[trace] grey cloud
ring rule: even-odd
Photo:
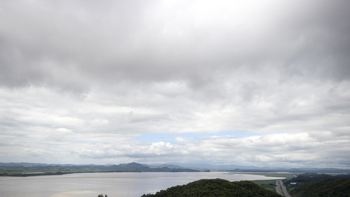
[[[350,67],[349,50],[350,43],[348,13],[350,4],[344,0],[326,1],[272,1],[248,4],[244,1],[224,1],[212,2],[178,1],[174,2],[152,1],[102,1],[98,3],[83,1],[61,2],[45,2],[27,1],[20,2],[0,1],[0,121],[1,137],[17,148],[13,155],[21,155],[24,146],[40,155],[40,151],[52,146],[63,147],[51,150],[57,154],[61,154],[68,158],[85,158],[73,161],[92,162],[94,158],[124,159],[153,157],[158,161],[185,156],[185,160],[203,160],[210,156],[220,159],[235,154],[235,159],[243,164],[255,161],[262,164],[285,162],[305,164],[313,162],[306,158],[315,152],[314,160],[323,161],[325,156],[317,150],[335,147],[334,162],[347,163],[339,158],[348,152],[346,143],[334,144],[340,136],[347,140],[349,130]],[[149,144],[136,143],[134,150],[126,145],[123,149],[115,145],[102,148],[66,138],[58,128],[72,129],[71,137],[97,145],[123,143],[146,133],[212,133],[224,131],[236,131],[269,134],[259,138],[225,138],[182,141],[169,150],[162,145],[152,151]],[[69,152],[68,148],[81,151]],[[275,150],[279,148],[287,154]],[[274,154],[268,156],[264,151]],[[46,143],[37,143],[42,139]]]
[[[197,16],[193,16],[191,6],[183,11],[181,15],[177,13],[178,9],[150,12],[154,9],[160,8],[169,9],[160,2],[151,2],[135,1],[128,3],[104,1],[99,5],[79,1],[68,4],[57,3],[29,4],[24,3],[19,5],[9,2],[1,2],[5,8],[2,12],[2,40],[3,70],[8,70],[1,76],[3,85],[20,85],[28,83],[39,84],[46,83],[50,86],[58,86],[64,89],[68,89],[82,83],[80,89],[88,88],[94,81],[118,82],[122,79],[134,81],[157,81],[184,80],[192,84],[210,84],[213,70],[219,69],[223,72],[234,72],[237,67],[246,66],[259,70],[262,65],[277,64],[285,71],[286,76],[299,73],[305,77],[319,75],[338,80],[346,80],[349,72],[349,60],[346,52],[349,45],[347,14],[348,3],[341,1],[314,1],[310,2],[301,10],[299,6],[301,2],[285,3],[277,3],[281,10],[262,16],[261,25],[249,20],[242,30],[226,21],[221,25],[210,22],[206,24],[196,24]],[[66,77],[71,71],[77,68],[77,73],[70,77]],[[176,31],[184,32],[182,36],[176,35]],[[215,11],[213,17],[222,17]],[[267,6],[266,10],[273,9]],[[243,17],[247,13],[241,13]]]
[[[317,142],[315,138],[308,137],[305,133],[298,134],[277,134],[261,136],[237,138],[227,137],[221,137],[188,139],[184,141],[179,139],[178,143],[167,143],[163,142],[148,144],[150,143],[125,143],[117,145],[113,145],[103,146],[103,144],[98,144],[88,148],[79,150],[75,153],[85,158],[92,158],[96,159],[126,157],[133,158],[141,161],[146,159],[151,161],[155,161],[161,159],[175,162],[179,159],[186,161],[192,161],[194,157],[199,162],[206,162],[213,158],[221,164],[235,162],[233,163],[242,165],[275,166],[282,165],[292,167],[305,167],[312,164],[315,167],[336,166],[341,167],[348,160],[344,156],[349,151],[339,151],[338,148],[342,149],[343,145],[337,144],[338,138],[329,138],[325,141],[321,143]],[[349,138],[343,139],[345,143],[349,142]]]

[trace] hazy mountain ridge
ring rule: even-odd
[[[142,165],[153,168],[165,167],[172,168],[184,168],[183,166],[172,164],[142,164]]]
[[[292,172],[312,172],[335,173],[350,173],[350,169],[330,168],[292,168],[270,167],[244,166],[236,165],[233,164],[229,165],[218,165],[195,163],[176,163],[154,164],[146,164],[131,162],[133,163],[111,164],[100,165],[92,164],[85,164],[81,165],[77,164],[55,164],[37,163],[17,162],[4,163],[0,162],[0,167],[43,167],[50,168],[50,166],[68,167],[75,168],[80,167],[100,169],[115,170],[126,170],[123,168],[133,168],[141,170],[147,170],[163,168],[176,169],[185,169],[208,170],[217,170],[237,172],[275,172],[279,171]],[[147,166],[149,168],[143,168]],[[139,164],[137,166],[134,164]]]
[[[243,166],[231,164],[232,165],[214,165],[210,164],[192,163],[183,164],[179,163],[174,163],[174,165],[181,166],[185,168],[189,168],[205,170],[220,170],[224,171],[241,172],[282,172],[280,171],[297,173],[310,172],[314,172],[335,173],[350,173],[350,169],[330,168],[305,168],[307,167],[300,168],[296,168],[276,167],[272,167],[266,166],[262,167],[252,166]]]

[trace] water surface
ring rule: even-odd
[[[260,175],[236,174],[221,172],[155,172],[129,173],[124,172],[120,173],[83,173],[62,175],[48,176],[20,177],[0,177],[0,196],[5,197],[91,197],[97,197],[98,194],[106,194],[110,197],[139,197],[143,194],[148,193],[154,193],[159,190],[178,185],[182,185],[200,179],[205,179],[222,178],[230,181],[282,179],[281,177],[267,177]]]

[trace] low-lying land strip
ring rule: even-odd
[[[237,174],[246,174],[257,175],[261,175],[269,177],[275,177],[292,178],[296,176],[298,174],[293,173],[283,172],[230,172],[228,173]]]
[[[266,189],[271,191],[276,192],[275,186],[276,188],[275,181],[276,180],[261,180],[259,181],[251,181],[254,183]]]
[[[123,164],[107,166],[97,165],[68,166],[39,166],[25,167],[21,166],[5,167],[0,167],[0,176],[32,176],[53,175],[58,175],[76,173],[85,173],[108,172],[200,172],[197,170],[182,168],[170,168],[166,167],[156,168],[152,168],[136,163],[130,163],[128,164]]]

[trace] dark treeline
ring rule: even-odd
[[[226,180],[220,179],[205,179],[201,180],[195,181],[185,185],[172,187],[165,190],[161,190],[155,194],[145,194],[141,197],[180,197],[178,196],[185,197],[281,197],[280,195],[274,192],[265,189],[249,181],[234,182],[230,182]]]
[[[293,182],[297,184],[294,185],[298,185],[313,181],[326,179],[329,178],[333,178],[337,179],[346,178],[350,179],[350,174],[342,174],[333,176],[331,175],[326,174],[310,173],[303,173],[305,174],[301,174],[296,177],[292,178],[288,180],[284,181],[284,183],[286,186],[290,186],[291,184],[289,183]]]
[[[294,197],[350,197],[350,174],[342,174],[331,176],[333,175],[325,174],[309,173],[299,174],[298,176],[288,180],[285,180],[284,183],[286,187],[291,189],[290,194]]]
[[[319,180],[308,182],[299,186],[294,188],[290,193],[293,197],[349,197],[350,195],[350,179],[338,178],[339,179],[333,178],[326,178],[328,179]]]

